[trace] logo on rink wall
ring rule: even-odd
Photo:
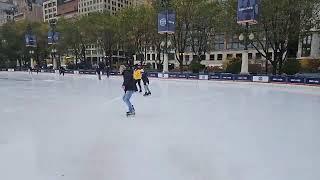
[[[269,82],[269,76],[253,76],[252,79],[253,82]]]
[[[320,78],[307,78],[306,81],[307,84],[311,84],[320,85]]]
[[[304,83],[305,78],[303,77],[288,77],[288,82],[291,83]]]
[[[233,80],[233,75],[223,75],[222,74],[221,79],[226,80]]]
[[[271,76],[270,79],[270,81],[275,82],[286,82],[286,77],[280,76]]]

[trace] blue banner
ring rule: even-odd
[[[187,77],[187,79],[199,79],[199,75],[197,74],[188,74]]]
[[[31,34],[26,34],[25,37],[25,43],[27,47],[36,47],[37,46],[36,43],[37,43],[36,40],[36,36]]]
[[[179,74],[178,73],[177,78],[183,79],[187,78],[187,75],[185,74]]]
[[[305,83],[305,78],[304,77],[300,77],[290,76],[287,78],[287,82],[290,83],[297,83],[298,84]]]
[[[178,74],[174,73],[169,73],[168,76],[169,74],[169,78],[177,78],[178,76]]]
[[[158,33],[162,34],[166,33],[173,34],[175,31],[176,16],[174,12],[166,10],[167,11],[163,11],[159,13],[158,14]]]
[[[158,78],[158,73],[156,72],[149,72],[148,75],[148,77],[151,77]]]
[[[59,32],[54,32],[54,33],[51,31],[49,31],[48,34],[48,44],[54,44],[58,42],[59,40]]]
[[[251,24],[255,24],[258,22],[259,10],[259,0],[238,0],[237,18],[237,23],[242,24],[248,23]]]
[[[221,79],[221,75],[219,74],[210,74],[208,78],[210,80],[220,80]]]
[[[320,85],[320,78],[306,78],[306,84],[319,85]]]
[[[222,74],[221,77],[222,80],[234,80],[234,76],[231,74]]]
[[[280,82],[285,83],[287,79],[285,76],[270,76],[270,81],[273,82]]]
[[[239,81],[251,81],[252,79],[250,75],[234,75],[234,80]]]

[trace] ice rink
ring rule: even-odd
[[[122,100],[121,77],[114,77],[98,81],[96,76],[87,76],[67,75],[63,78],[53,74],[33,74],[14,72],[0,72],[0,180],[7,180],[208,180],[320,180],[320,87],[311,87],[245,83],[150,79],[152,96],[144,97],[137,92],[132,100],[136,108],[137,117],[129,118],[125,116],[126,108]]]

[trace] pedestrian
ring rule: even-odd
[[[98,79],[101,80],[101,70],[100,66],[97,66],[96,70],[97,76],[98,74]]]
[[[110,67],[108,63],[106,66],[106,70],[107,78],[111,77],[110,76]]]
[[[136,83],[133,77],[133,71],[128,68],[127,68],[123,65],[121,65],[120,68],[120,74],[124,75],[123,76],[123,81],[122,88],[123,88],[125,93],[123,96],[123,100],[128,107],[128,112],[125,114],[128,116],[136,115],[135,114],[135,109],[130,100],[132,96],[137,90]]]
[[[139,87],[139,92],[142,92],[141,83],[142,75],[141,70],[139,66],[135,66],[137,67],[135,68],[133,76],[134,76],[134,80],[136,81],[136,85],[137,83]]]
[[[61,66],[59,69],[59,75],[61,75],[61,73],[64,77],[65,71],[64,67]]]
[[[28,68],[29,74],[32,74],[32,67],[30,65]]]
[[[36,68],[36,73],[38,74],[40,71],[40,66],[38,64]]]
[[[151,92],[149,88],[149,82],[150,84],[149,79],[147,73],[143,71],[145,70],[141,69],[142,77],[142,79],[144,86],[145,91],[144,96],[152,95],[151,94]]]

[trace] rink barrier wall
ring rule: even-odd
[[[197,74],[193,73],[176,73],[178,72],[170,73],[148,72],[148,76],[152,78],[177,79],[203,80],[216,81],[231,81],[250,82],[273,83],[291,84],[304,85],[311,85],[320,86],[320,78],[313,77],[295,76],[286,76],[272,75],[268,76],[264,75],[246,75],[238,74],[216,73],[212,73],[208,74],[202,73]],[[96,75],[96,71],[90,70],[66,70],[65,73],[70,74]],[[0,71],[6,71],[11,72],[16,71],[20,71],[19,69],[15,69],[9,68],[10,69],[2,68],[1,67]],[[56,73],[59,71],[45,69],[40,71],[46,73]],[[115,71],[111,71],[110,74],[112,76],[120,76],[119,72]],[[33,73],[37,71],[36,69],[33,69]],[[106,75],[106,72],[103,72],[103,75]],[[21,71],[27,71],[26,69]]]

